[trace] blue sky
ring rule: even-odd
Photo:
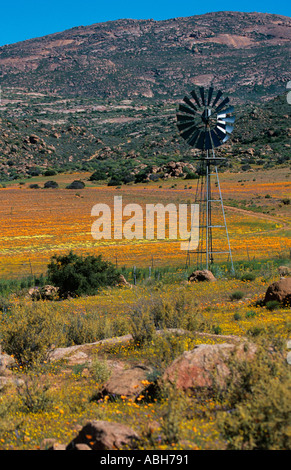
[[[212,11],[233,11],[275,13],[291,17],[291,0],[279,0],[275,1],[265,0],[225,0],[220,2],[212,0],[205,1],[185,0],[147,0],[142,2],[137,0],[124,1],[108,0],[85,0],[81,1],[71,0],[51,0],[47,1],[37,0],[6,0],[0,7],[0,46],[65,30],[76,26],[85,25],[124,18],[161,20],[175,17],[190,16],[206,13]]]

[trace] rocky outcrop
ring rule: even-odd
[[[24,381],[23,380],[19,378],[14,376],[12,370],[13,366],[17,366],[16,365],[15,359],[11,356],[5,353],[3,353],[0,345],[0,391],[4,388],[14,386],[19,386],[23,385]]]
[[[28,292],[28,296],[33,300],[35,301],[42,300],[54,300],[58,299],[59,295],[59,288],[54,286],[48,285],[44,285],[46,286],[36,287],[30,288]]]
[[[188,281],[191,282],[201,282],[205,281],[212,282],[217,280],[210,270],[196,270],[198,271],[194,271],[188,278]]]
[[[278,270],[280,277],[286,277],[291,276],[291,268],[287,266],[280,266],[279,265]]]
[[[149,376],[154,370],[150,367],[141,364],[130,368],[121,370],[112,375],[104,386],[100,394],[99,393],[99,398],[104,398],[105,396],[118,397],[122,397],[133,400],[137,398],[148,394],[148,393],[151,388],[152,383],[148,380]]]
[[[76,446],[81,444],[87,446],[93,450],[112,450],[135,449],[140,439],[136,432],[128,426],[117,422],[113,422],[93,420],[89,422],[82,428],[77,436],[70,442],[66,448],[66,450],[75,450]]]
[[[254,358],[256,350],[256,345],[249,343],[242,343],[238,345],[226,343],[220,344],[201,344],[190,351],[186,351],[169,365],[163,374],[162,381],[165,383],[169,382],[178,388],[186,392],[192,393],[196,390],[204,388],[211,389],[212,387],[225,388],[227,378],[230,374],[229,361],[239,361],[250,360]]]
[[[285,277],[287,278],[282,278],[278,281],[272,283],[268,288],[265,295],[264,302],[266,304],[271,301],[276,301],[283,305],[287,305],[291,306],[291,277]]]

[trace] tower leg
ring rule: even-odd
[[[215,160],[215,154],[210,158],[207,150],[207,158],[201,159],[201,173],[197,182],[195,202],[200,205],[199,228],[199,245],[196,252],[197,260],[197,268],[204,267],[208,270],[210,266],[214,263],[214,254],[228,254],[228,259],[231,263],[231,269],[234,273],[234,268],[226,219],[218,173],[217,164]],[[227,240],[228,251],[214,251],[213,246],[213,228],[224,228]],[[220,203],[223,219],[223,225],[213,225],[212,216],[212,202],[216,202]],[[219,195],[214,200],[211,181],[211,176],[215,176]],[[215,168],[214,173],[211,173],[213,167]],[[190,257],[186,259],[190,262]]]

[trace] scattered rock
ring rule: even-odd
[[[291,276],[291,269],[289,267],[285,266],[280,266],[278,269],[278,270],[280,277],[284,277]]]
[[[210,270],[196,270],[198,271],[194,271],[188,278],[188,281],[191,282],[200,282],[207,281],[212,282],[217,280]]]
[[[12,377],[0,376],[0,390],[8,386],[8,387],[15,386],[19,387],[23,385],[24,385],[24,381],[15,377]]]
[[[29,138],[29,143],[33,144],[37,144],[41,142],[41,140],[38,136],[34,135],[30,135]]]
[[[132,399],[135,399],[142,394],[146,394],[148,389],[151,384],[148,380],[149,374],[153,371],[152,368],[142,365],[137,365],[131,368],[118,371],[113,375],[109,379],[105,385],[100,393],[99,398],[102,398],[106,396],[121,396]]]
[[[121,273],[118,280],[118,281],[116,285],[119,287],[127,287],[131,288],[133,287],[132,284],[129,283]]]
[[[56,300],[59,296],[59,288],[54,286],[48,285],[44,285],[46,286],[38,287],[34,287],[29,289],[28,294],[32,300],[38,301],[39,300]]]
[[[84,444],[93,450],[112,450],[135,449],[140,439],[136,432],[126,425],[120,423],[94,420],[87,423],[81,430],[77,436],[70,442],[66,448],[66,450],[75,450],[77,445]]]
[[[186,351],[169,365],[162,376],[162,382],[169,382],[176,385],[176,387],[190,393],[200,388],[206,388],[211,389],[215,385],[223,389],[226,385],[226,380],[230,373],[229,364],[230,358],[236,361],[241,360],[248,360],[253,359],[256,351],[256,346],[251,343],[242,343],[238,345],[226,343],[212,345],[206,344],[197,345],[192,351]]]
[[[269,286],[267,290],[265,295],[264,302],[265,304],[270,301],[278,301],[280,304],[285,305],[291,305],[291,277],[287,277],[285,278],[281,278],[280,280],[273,283]]]
[[[1,376],[5,375],[5,376],[10,374],[11,372],[10,367],[13,367],[11,366],[16,365],[14,358],[5,353],[1,353],[1,347],[0,350],[0,374]]]

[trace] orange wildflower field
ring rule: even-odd
[[[92,207],[99,202],[113,208],[114,196],[123,196],[123,206],[129,203],[139,204],[144,208],[145,204],[194,203],[195,191],[197,180],[184,180],[178,179],[140,184],[124,185],[117,188],[88,181],[89,174],[76,174],[58,175],[52,178],[59,183],[59,189],[45,189],[41,187],[47,178],[32,178],[21,183],[15,182],[0,190],[0,219],[1,223],[0,246],[0,277],[23,276],[31,273],[35,275],[45,272],[46,266],[52,255],[72,250],[82,254],[101,254],[104,258],[121,266],[148,266],[153,262],[155,266],[176,265],[184,265],[187,252],[180,249],[180,240],[145,240],[94,240],[91,233],[91,228],[95,218],[91,216]],[[291,247],[290,234],[290,205],[288,201],[291,192],[290,173],[286,168],[278,170],[261,170],[251,173],[223,173],[219,175],[233,260],[272,257],[280,253],[289,251]],[[82,179],[87,185],[83,190],[68,190],[65,185],[76,179]],[[221,250],[226,242],[224,229],[214,241],[216,250]],[[218,220],[218,208],[213,207],[213,219],[214,225]],[[29,185],[36,182],[40,185],[40,189],[30,189]]]

